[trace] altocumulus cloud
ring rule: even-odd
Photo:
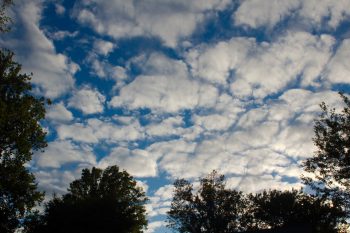
[[[312,122],[319,112],[318,104],[324,101],[332,106],[338,106],[340,102],[337,91],[349,92],[350,78],[349,54],[350,48],[350,1],[314,0],[250,0],[240,1],[218,0],[196,1],[174,0],[127,1],[123,0],[78,1],[73,4],[66,0],[54,1],[31,0],[18,2],[9,12],[14,20],[12,32],[0,36],[1,45],[13,50],[26,72],[33,72],[33,93],[51,98],[53,104],[47,108],[47,119],[43,124],[48,130],[49,145],[44,152],[35,153],[29,166],[36,175],[40,188],[48,193],[64,193],[70,182],[79,177],[82,168],[95,166],[103,168],[116,164],[130,173],[138,180],[138,185],[144,188],[150,198],[147,209],[150,222],[148,232],[167,232],[164,219],[171,202],[173,188],[171,184],[176,178],[188,178],[198,186],[198,178],[215,169],[227,176],[227,185],[238,190],[257,192],[267,188],[289,189],[302,186],[300,179],[300,162],[314,153]]]
[[[75,108],[79,110],[85,114],[90,114],[99,113],[103,112],[104,108],[105,96],[100,93],[99,91],[91,89],[92,88],[87,87],[83,87],[82,89],[76,91],[73,95],[69,100],[68,102],[68,106],[71,107]]]

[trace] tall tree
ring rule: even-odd
[[[324,198],[330,198],[335,205],[341,204],[350,216],[350,131],[350,101],[348,97],[341,93],[340,94],[344,104],[344,108],[340,111],[337,112],[335,108],[329,108],[324,102],[320,104],[322,112],[318,119],[315,120],[314,131],[315,135],[313,139],[317,149],[313,157],[306,160],[303,165],[305,170],[313,175],[307,177],[303,177],[303,181],[313,189],[315,190],[317,195]]]
[[[255,229],[261,229],[292,228],[297,227],[300,229],[306,230],[309,232],[323,232],[325,233],[338,232],[338,228],[339,218],[343,218],[344,214],[343,210],[337,206],[333,206],[331,203],[305,193],[300,190],[283,191],[275,190],[262,191],[264,192],[248,195],[253,207],[252,212],[253,214],[252,223]]]
[[[54,233],[94,233],[98,232],[103,233],[110,233],[114,232],[125,233],[141,233],[147,225],[144,205],[147,199],[142,189],[136,186],[136,181],[125,171],[119,171],[118,166],[112,166],[102,170],[97,168],[87,169],[83,169],[81,178],[72,182],[67,194],[60,197],[56,197],[47,204],[44,215],[40,218],[34,218],[34,224],[27,224],[31,227],[26,232],[37,233],[43,233],[47,232]]]
[[[47,145],[45,139],[45,133],[39,123],[45,116],[45,103],[43,98],[39,99],[33,96],[31,92],[30,76],[26,74],[21,74],[21,66],[17,63],[13,61],[13,53],[5,50],[0,50],[0,232],[14,232],[21,224],[21,220],[37,203],[41,201],[43,194],[36,190],[37,187],[34,176],[25,168],[24,164],[31,160],[31,156],[34,150],[41,150]]]
[[[45,116],[44,99],[35,98],[31,93],[30,75],[25,74],[21,74],[21,66],[13,60],[13,53],[6,50],[0,50],[0,232],[8,233],[13,232],[22,225],[24,217],[31,213],[32,208],[42,200],[43,194],[37,191],[37,186],[35,182],[35,177],[25,168],[24,164],[31,160],[31,156],[33,151],[42,149],[46,147],[45,134],[39,123]],[[14,2],[11,0],[1,0],[0,5],[0,34],[9,30],[9,23],[11,20],[6,14],[6,9]]]
[[[215,171],[214,171],[200,181],[200,187],[197,193],[194,194],[193,186],[187,181],[183,179],[176,180],[174,184],[175,188],[173,200],[171,204],[171,208],[168,214],[168,226],[182,233],[203,233],[220,232],[224,233],[240,231],[246,229],[246,209],[247,201],[242,193],[234,190],[225,189],[224,176],[220,175]]]
[[[168,226],[182,233],[206,233],[219,232],[228,233],[249,231],[250,232],[312,232],[325,233],[338,232],[340,220],[345,220],[343,209],[338,206],[334,206],[331,202],[305,193],[300,190],[282,191],[274,190],[270,190],[255,194],[246,194],[230,189],[225,188],[224,176],[218,175],[215,171],[201,180],[199,190],[195,191],[192,184],[188,181],[183,179],[176,180],[174,184],[174,194],[170,209],[168,213]]]

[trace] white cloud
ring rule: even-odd
[[[247,55],[250,49],[255,46],[255,39],[251,38],[234,38],[227,42],[223,41],[216,44],[212,46],[206,45],[208,46],[203,45],[191,50],[190,51],[187,56],[186,61],[190,64],[193,75],[204,79],[214,83],[225,84],[227,83],[227,79],[230,74],[230,70],[234,69],[243,63],[247,59]]]
[[[67,125],[63,124],[58,126],[56,129],[58,136],[59,139],[64,140],[68,139],[72,139],[75,141],[83,142],[88,143],[97,143],[99,140],[94,133],[93,129],[81,123],[73,123],[75,124]]]
[[[66,10],[65,10],[64,6],[58,3],[56,3],[55,6],[55,10],[56,14],[61,15],[63,15],[64,14]]]
[[[171,202],[173,196],[174,186],[172,185],[164,185],[154,192],[150,197],[150,202],[146,204],[147,216],[151,217],[159,215],[166,215],[167,211],[169,211]]]
[[[244,0],[241,4],[233,16],[235,25],[245,25],[254,28],[265,26],[271,29],[278,23],[288,17],[291,17],[299,23],[304,23],[305,25],[320,28],[324,20],[330,28],[336,28],[340,23],[343,20],[350,16],[350,2],[346,0],[337,1],[329,0],[271,0],[267,1],[255,0]]]
[[[73,120],[73,115],[70,111],[66,109],[63,102],[60,102],[58,103],[48,107],[46,115],[46,118],[55,121],[61,121],[59,122],[69,121]]]
[[[117,164],[120,168],[124,169],[133,176],[138,177],[149,177],[156,176],[157,172],[157,164],[155,158],[146,151],[137,149],[133,150],[130,150],[126,148],[116,147],[118,148],[113,149],[111,153],[100,161],[98,166],[103,168]]]
[[[301,187],[301,183],[292,184],[287,181],[282,181],[282,177],[269,175],[260,175],[258,176],[247,176],[242,178],[238,178],[228,179],[228,186],[234,187],[240,190],[247,192],[260,192],[265,189],[289,190],[293,188],[297,189]]]
[[[80,33],[77,31],[72,32],[68,31],[56,31],[54,32],[49,34],[50,38],[54,39],[55,40],[62,40],[66,38],[71,38],[75,37]]]
[[[112,42],[108,41],[100,40],[96,40],[93,45],[95,50],[98,54],[106,56],[111,52],[113,51],[113,50],[116,46]]]
[[[165,119],[160,122],[155,122],[146,126],[145,129],[146,134],[153,137],[158,136],[178,135],[182,134],[184,129],[182,128],[183,122],[183,120],[181,116],[177,116],[175,117],[170,117]]]
[[[69,184],[75,180],[80,178],[82,170],[86,168],[91,169],[93,164],[82,163],[73,168],[50,168],[37,170],[33,171],[37,181],[39,190],[45,191],[45,201],[51,200],[53,194],[60,195],[67,193],[67,189],[69,188]]]
[[[226,42],[220,42],[211,46],[200,46],[190,51],[187,57],[187,61],[191,66],[191,71],[196,77],[220,84],[230,84],[231,91],[234,96],[241,98],[249,98],[253,97],[261,99],[271,94],[277,93],[283,90],[290,84],[298,82],[303,86],[319,86],[318,79],[322,73],[324,68],[332,54],[332,47],[335,41],[332,37],[327,35],[315,36],[306,32],[290,31],[271,43],[263,42],[258,44],[254,39],[248,38],[234,38]]]
[[[91,118],[82,123],[76,123],[68,125],[64,124],[57,126],[56,130],[59,138],[63,140],[66,139],[70,139],[81,142],[90,143],[97,143],[103,139],[109,143],[114,143],[124,141],[131,141],[144,138],[144,134],[143,130],[140,125],[137,121],[132,121],[125,125],[119,125],[114,122],[107,119],[105,120],[100,120],[95,118]]]
[[[69,98],[68,105],[69,107],[73,107],[80,110],[81,111],[85,114],[89,114],[102,113],[104,110],[104,104],[106,99],[104,95],[102,95],[99,91],[95,89],[95,90],[88,87],[84,87],[81,89],[76,91],[70,99]]]
[[[172,199],[173,195],[174,188],[173,185],[167,185],[160,187],[155,193],[154,195],[158,197],[162,200],[164,201],[168,201]]]
[[[173,60],[162,55],[156,54],[152,54],[144,66],[144,70],[145,74],[139,76],[131,83],[121,88],[119,96],[116,96],[109,102],[110,106],[115,107],[126,106],[131,109],[135,109],[144,107],[148,107],[156,110],[170,112],[175,112],[182,109],[198,107],[209,107],[214,105],[218,94],[217,89],[213,86],[190,79],[185,63],[178,60]]]
[[[39,153],[35,154],[34,159],[38,167],[48,168],[60,168],[62,165],[70,163],[83,163],[92,165],[96,164],[96,160],[91,148],[86,146],[80,146],[75,144],[70,141],[64,141],[58,140],[60,141],[56,141],[50,142],[48,146],[43,153]]]
[[[207,130],[226,130],[233,124],[235,119],[232,119],[228,117],[222,115],[216,114],[212,114],[210,115],[202,116],[198,116],[194,117],[195,124],[199,125]]]
[[[132,121],[128,124],[124,125],[117,125],[112,122],[107,121],[103,121],[96,119],[89,119],[87,123],[88,128],[89,127],[93,129],[94,135],[103,140],[104,139],[111,142],[130,141],[136,140],[144,138],[144,134],[143,130],[138,121]]]
[[[99,59],[96,55],[91,55],[87,60],[91,65],[92,73],[100,78],[111,80],[113,80],[117,83],[114,87],[114,89],[122,87],[125,83],[125,81],[128,77],[127,73],[127,69],[121,66],[115,66],[111,64],[107,61]]]
[[[148,225],[148,230],[147,228],[146,233],[151,233],[155,232],[155,230],[161,227],[165,227],[166,226],[166,222],[164,221],[152,221],[154,222],[150,222]]]
[[[278,23],[284,17],[292,11],[299,7],[300,1],[298,0],[271,0],[267,1],[255,0],[244,0],[241,4],[237,10],[234,15],[235,25],[247,25],[253,28],[255,28],[263,26],[272,27]]]
[[[79,175],[79,173],[75,171],[63,171],[56,169],[50,169],[49,171],[41,170],[34,172],[34,174],[38,183],[38,188],[41,190],[45,191],[45,195],[49,201],[51,199],[53,194],[62,194],[66,193],[70,183],[76,179]]]
[[[305,32],[289,32],[283,37],[278,39],[276,42],[269,45],[263,43],[256,54],[248,59],[244,64],[237,68],[235,79],[231,85],[231,90],[235,95],[247,97],[251,95],[257,98],[262,98],[270,94],[273,94],[283,90],[289,84],[297,82],[300,74],[300,81],[302,86],[317,85],[316,81],[323,70],[324,65],[328,62],[328,60],[331,55],[331,49],[334,42],[333,38],[325,35],[317,37]],[[245,89],[246,85],[250,88]]]
[[[323,20],[327,20],[326,21],[330,27],[335,28],[339,25],[342,20],[349,18],[350,14],[350,2],[347,0],[334,1],[332,0],[314,0],[306,1],[298,0],[302,3],[302,7],[299,14],[301,18],[307,22],[311,22],[314,25],[318,25],[319,28]]]
[[[45,95],[46,97],[55,98],[60,96],[66,93],[74,87],[74,80],[73,76],[79,68],[79,66],[73,62],[65,55],[56,52],[53,42],[47,38],[42,30],[40,29],[39,24],[43,7],[41,1],[22,1],[17,3],[13,9],[15,10],[15,14],[14,18],[16,26],[13,27],[13,33],[4,36],[4,38],[1,42],[2,45],[12,50],[16,53],[16,58],[23,66],[23,70],[27,73],[34,73],[32,81],[36,86],[35,91],[39,94]],[[21,37],[14,37],[18,35]]]
[[[198,24],[202,23],[212,13],[225,8],[231,2],[227,0],[211,0],[198,2],[196,1],[174,0],[153,0],[145,2],[141,1],[134,2],[132,1],[116,0],[111,2],[106,0],[102,1],[83,1],[75,5],[75,16],[78,20],[81,23],[90,25],[97,33],[106,34],[118,38],[134,36],[155,36],[160,38],[169,46],[176,46],[179,39],[190,36]]]
[[[350,39],[344,39],[334,55],[329,63],[327,69],[326,67],[325,77],[328,82],[332,84],[349,84],[350,82],[350,65],[348,61],[350,52]]]

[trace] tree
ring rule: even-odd
[[[141,188],[136,186],[136,181],[125,171],[119,171],[118,166],[112,166],[102,170],[97,168],[87,169],[83,169],[81,178],[72,182],[67,194],[60,197],[55,197],[46,205],[44,214],[41,218],[33,217],[34,221],[37,225],[31,223],[26,232],[41,233],[47,232],[54,233],[85,233],[94,232],[109,233],[115,232],[124,233],[138,233],[143,231],[147,224],[144,205],[147,200],[144,193]]]
[[[182,233],[205,233],[220,232],[224,233],[241,232],[312,232],[325,233],[338,232],[340,220],[344,220],[344,211],[338,206],[334,206],[331,202],[305,193],[300,190],[283,191],[273,190],[264,191],[260,193],[252,194],[248,194],[225,188],[224,176],[218,174],[214,171],[206,177],[200,180],[200,186],[197,192],[193,191],[193,186],[189,181],[182,179],[176,180],[174,184],[174,195],[168,215],[168,226]]]
[[[0,7],[0,32],[5,32],[9,31],[8,23],[11,21],[10,16],[9,18],[6,14],[6,8],[12,4],[13,2],[13,0],[1,0]]]
[[[341,205],[346,211],[348,215],[350,214],[349,210],[350,204],[350,99],[340,92],[340,95],[345,105],[342,111],[337,112],[335,108],[329,108],[324,102],[320,104],[322,111],[319,119],[315,120],[314,131],[315,135],[313,139],[317,149],[313,157],[306,160],[303,165],[304,169],[312,174],[312,176],[304,177],[303,178],[304,183],[308,185],[315,191],[317,195],[323,198],[327,198],[332,200],[334,205]]]
[[[225,189],[224,176],[220,175],[215,171],[214,171],[206,177],[200,180],[200,188],[196,194],[193,193],[193,186],[187,181],[183,179],[176,180],[174,184],[175,188],[173,200],[168,215],[168,226],[182,233],[190,233],[219,232],[224,233],[240,231],[246,229],[246,209],[247,201],[242,193],[234,190]]]
[[[5,50],[0,50],[0,232],[14,232],[21,224],[21,219],[30,213],[31,209],[42,200],[43,194],[36,190],[37,186],[35,182],[35,177],[25,168],[24,164],[31,160],[32,151],[43,149],[47,145],[45,139],[45,133],[39,123],[45,116],[45,100],[34,97],[30,92],[31,91],[30,76],[26,74],[21,74],[21,66],[17,63],[13,61],[13,53]]]
[[[343,210],[336,206],[331,205],[331,203],[298,190],[285,191],[273,190],[266,191],[266,190],[257,194],[249,194],[249,199],[251,200],[253,208],[252,212],[253,214],[253,224],[255,229],[260,229],[295,228],[307,230],[307,232],[323,232],[325,233],[338,232],[338,219],[344,216]]]

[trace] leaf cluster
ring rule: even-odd
[[[34,97],[31,93],[30,75],[25,74],[21,74],[21,66],[17,63],[13,61],[13,53],[5,50],[0,50],[0,232],[14,232],[21,224],[21,219],[27,215],[35,205],[42,200],[43,194],[36,189],[35,177],[27,169],[24,164],[31,160],[31,156],[34,150],[39,150],[46,147],[45,134],[40,124],[45,115],[44,100]]]
[[[318,196],[325,198],[330,198],[335,202],[340,202],[345,208],[349,209],[350,205],[350,101],[348,97],[341,93],[340,94],[345,105],[342,111],[337,112],[335,108],[330,108],[324,102],[320,105],[322,112],[318,119],[315,122],[314,129],[315,135],[313,139],[317,149],[313,157],[306,160],[303,165],[305,170],[314,176],[303,177],[303,182],[315,190]]]
[[[216,171],[201,179],[199,189],[195,191],[192,184],[188,181],[183,179],[176,180],[174,184],[174,195],[170,210],[168,213],[168,226],[182,233],[204,233],[221,232],[226,233],[250,231],[256,231],[266,229],[280,229],[298,226],[302,229],[308,229],[312,232],[337,232],[337,228],[344,218],[344,213],[341,207],[333,205],[333,203],[325,201],[312,195],[306,194],[300,190],[283,191],[273,190],[266,190],[260,193],[254,194],[247,194],[234,190],[225,188],[224,176],[218,175]]]
[[[0,33],[7,32],[11,29],[10,28],[8,25],[10,22],[11,24],[11,18],[6,15],[6,10],[9,6],[13,4],[13,0],[1,0],[0,7]]]
[[[60,197],[54,197],[46,206],[44,215],[33,219],[27,232],[36,233],[52,232],[53,233],[78,233],[82,232],[86,233],[101,232],[110,233],[114,232],[127,233],[139,233],[146,227],[147,223],[144,204],[147,200],[144,192],[136,185],[136,181],[125,171],[119,171],[118,166],[112,166],[102,170],[97,168],[87,169],[83,169],[81,178],[72,182],[67,194]]]

